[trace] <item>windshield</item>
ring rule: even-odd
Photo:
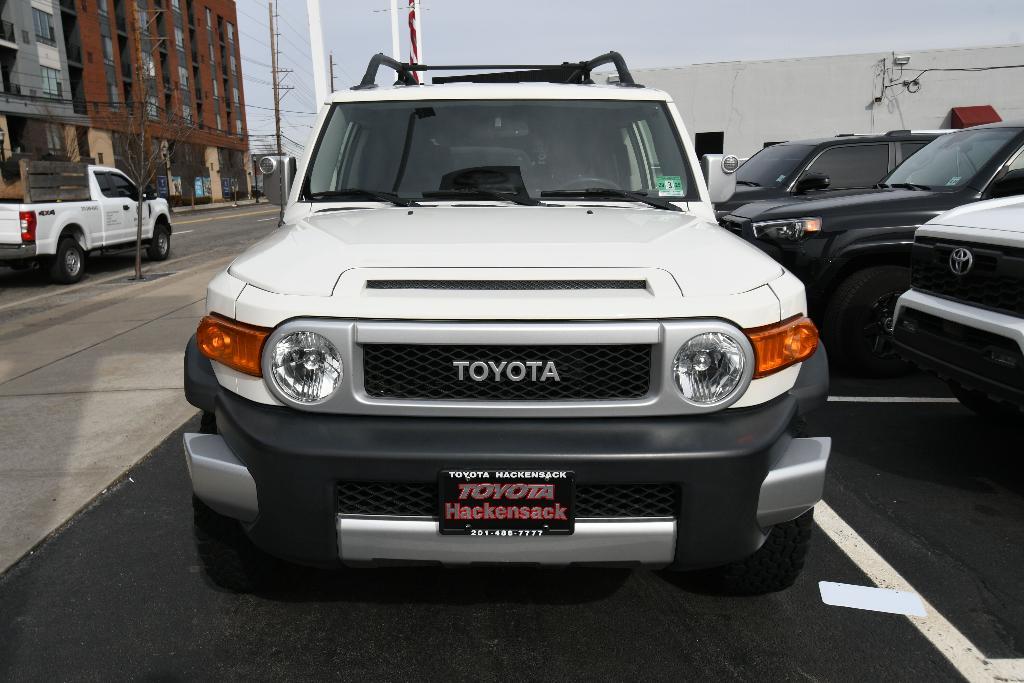
[[[777,187],[791,177],[813,148],[808,145],[779,144],[765,148],[755,154],[740,166],[736,174],[738,183],[766,187]]]
[[[1012,128],[990,128],[988,129],[970,130],[941,136],[932,141],[894,170],[883,183],[890,185],[906,183],[936,189],[960,187],[967,184],[1019,131]]]
[[[438,192],[464,194],[470,199],[494,200],[495,191],[538,198],[543,191],[597,189],[625,190],[677,200],[698,199],[693,176],[664,102],[620,101],[477,100],[473,101],[413,101],[334,104],[314,153],[302,195],[307,199],[325,198],[346,190],[387,192],[402,198],[421,199]],[[366,196],[350,196],[345,200],[366,201]]]

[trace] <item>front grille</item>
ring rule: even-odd
[[[914,244],[911,277],[911,283],[914,288],[959,301],[1015,315],[1024,315],[1024,250],[1008,249],[993,245],[984,245],[920,239]],[[970,249],[974,257],[973,267],[966,275],[958,276],[949,269],[949,258],[952,250],[961,246]]]
[[[651,349],[650,345],[625,345],[489,346],[368,344],[363,346],[364,388],[370,397],[389,399],[508,401],[591,400],[639,399],[647,395],[650,387]],[[464,365],[462,380],[455,362],[526,363],[533,364],[521,381],[515,381],[504,374],[497,381],[489,368],[486,379],[475,381]],[[548,377],[542,380],[543,370],[548,362],[553,363],[559,380]]]
[[[368,280],[365,286],[369,289],[405,289],[489,291],[494,290],[586,290],[647,289],[647,281],[643,279],[623,280],[441,280],[409,279],[411,280]]]
[[[678,509],[678,487],[670,484],[590,484],[576,486],[575,516],[579,518],[645,517],[675,517]],[[338,514],[359,515],[436,516],[438,508],[438,493],[436,483],[382,482],[342,482],[337,485]]]

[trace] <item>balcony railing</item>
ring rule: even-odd
[[[82,65],[82,51],[80,46],[76,44],[68,44],[66,47],[67,58],[69,62],[77,63],[78,65]]]
[[[3,90],[6,94],[21,95],[22,91],[20,85],[16,83],[8,83],[4,86]]]

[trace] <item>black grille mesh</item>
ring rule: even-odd
[[[371,344],[363,346],[364,388],[369,396],[377,398],[435,400],[604,400],[641,398],[649,392],[651,368],[651,346],[645,345],[481,346]],[[493,372],[483,381],[473,381],[464,369],[464,380],[459,380],[459,370],[452,364],[457,361],[482,362],[554,362],[560,381],[540,380],[541,371],[537,370],[537,380],[532,380],[529,372],[523,381],[513,381],[504,376],[500,381],[493,380]]]
[[[593,484],[577,485],[575,516],[581,518],[640,517],[674,517],[678,508],[678,488],[670,484]],[[418,516],[436,516],[438,507],[437,483],[381,482],[342,482],[337,485],[338,512],[344,514]]]
[[[647,289],[647,281],[642,279],[628,280],[447,280],[420,280],[368,280],[365,286],[369,289],[415,289],[438,290],[475,290],[479,291],[500,290],[577,290],[600,289]]]
[[[957,300],[1017,315],[1024,315],[1024,258],[999,253],[988,245],[982,251],[975,245],[963,245],[974,250],[974,266],[968,274],[961,276],[953,275],[948,264],[950,253],[958,244],[940,245],[916,244],[913,253],[911,284],[915,288]]]

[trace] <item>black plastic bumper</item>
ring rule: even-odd
[[[721,564],[747,556],[763,544],[764,534],[756,522],[760,486],[772,465],[779,460],[789,441],[787,430],[795,417],[823,403],[828,392],[827,361],[823,348],[803,366],[797,386],[786,395],[757,408],[733,409],[710,415],[679,417],[565,418],[529,419],[393,417],[313,414],[255,403],[211,385],[192,343],[186,355],[186,394],[195,406],[216,412],[218,431],[234,455],[245,464],[257,484],[259,516],[247,529],[252,541],[272,554],[305,564],[334,565],[339,563],[336,530],[336,486],[338,481],[435,482],[441,469],[572,469],[580,484],[639,483],[674,483],[680,489],[675,567],[686,568]]]

